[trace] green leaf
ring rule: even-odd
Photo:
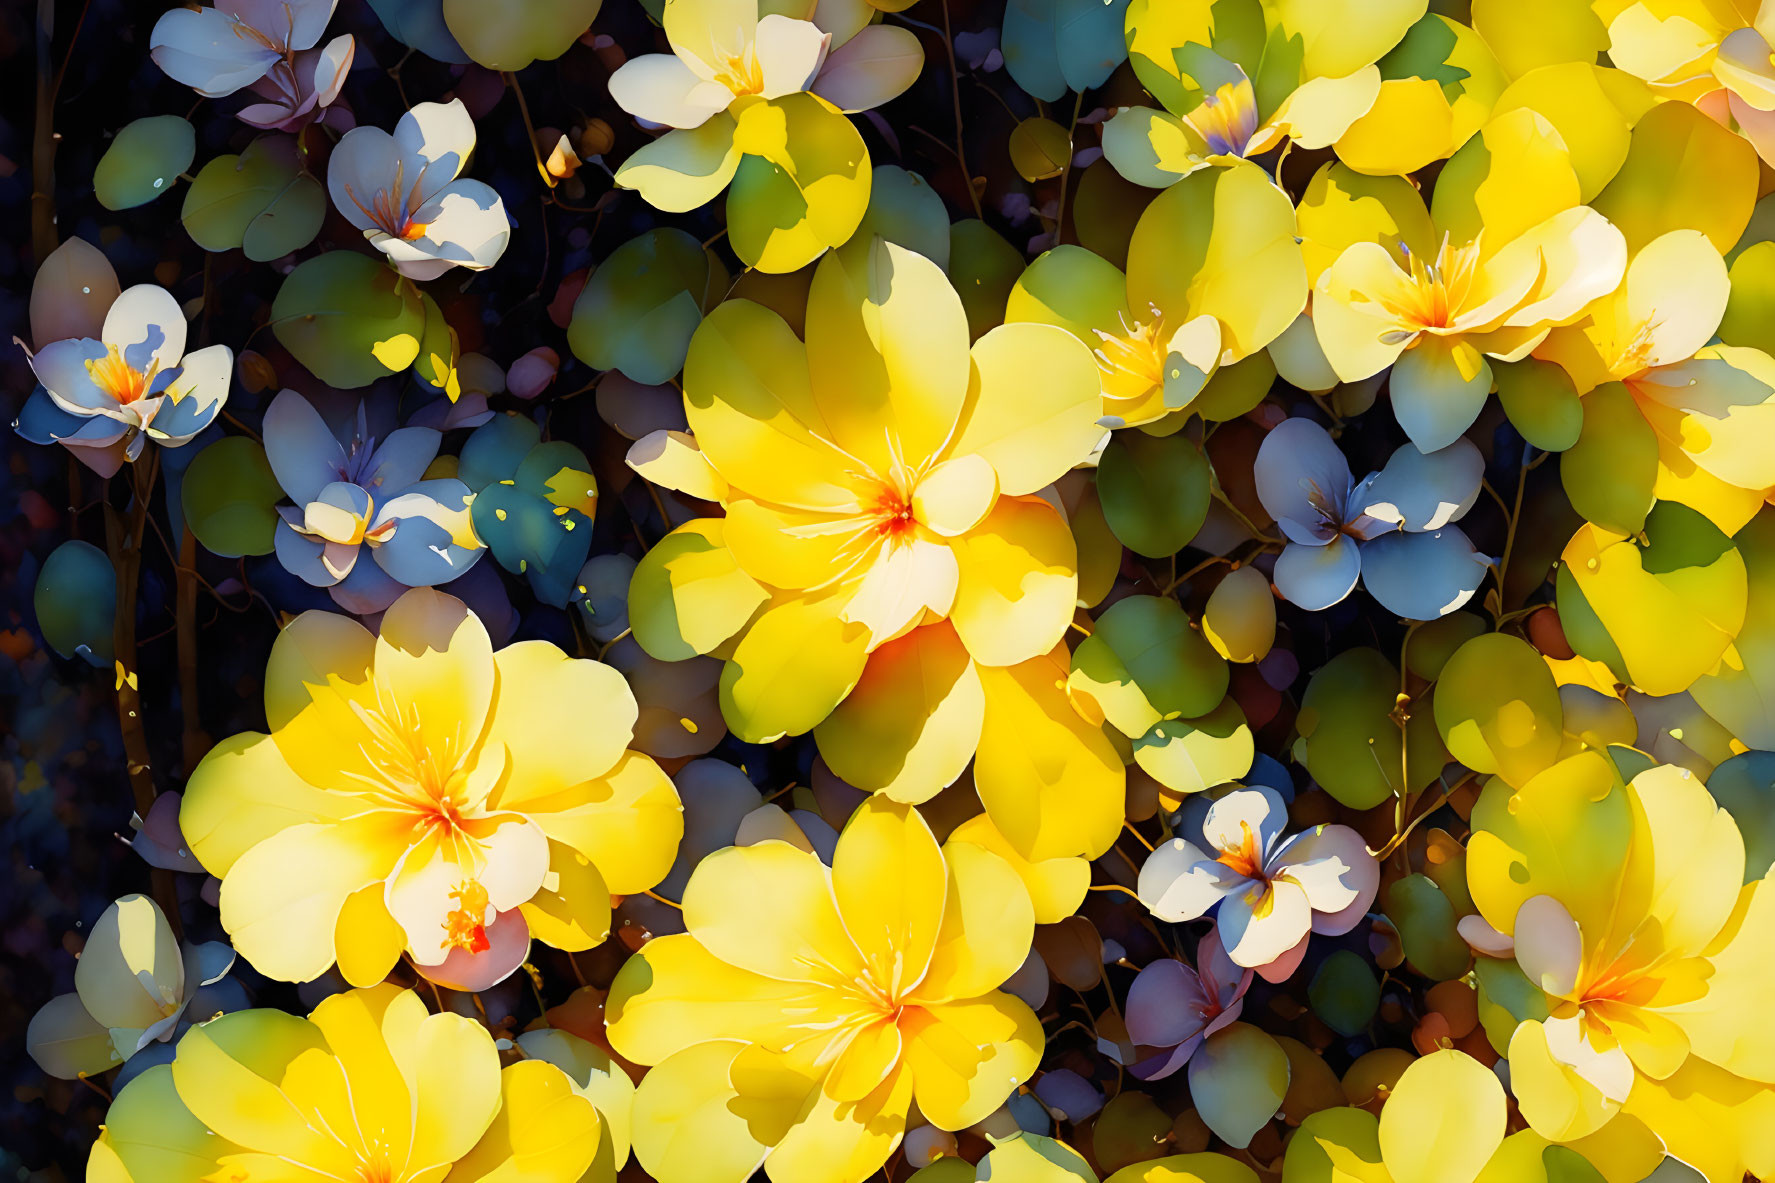
[[[1132,744],[1135,762],[1154,779],[1178,793],[1193,793],[1238,780],[1250,772],[1255,752],[1253,736],[1238,702],[1228,697],[1207,714],[1193,719],[1162,720]]]
[[[1092,634],[1081,642],[1073,654],[1069,691],[1086,694],[1099,704],[1110,724],[1131,738],[1141,736],[1162,720],[1206,715],[1224,699],[1230,676],[1226,662],[1198,630],[1175,599],[1132,595],[1117,602],[1098,619]]]
[[[195,130],[187,120],[179,116],[165,115],[136,119],[119,130],[94,169],[93,181],[96,197],[105,208],[117,211],[140,206],[167,192],[192,163],[195,153]]]
[[[1380,985],[1367,959],[1349,950],[1339,949],[1328,956],[1315,973],[1308,989],[1308,996],[1314,1013],[1336,1032],[1346,1037],[1355,1036],[1366,1028],[1377,1010],[1380,994]]]
[[[319,183],[300,168],[293,138],[269,135],[254,141],[242,154],[217,157],[203,167],[188,190],[180,216],[185,228],[197,244],[210,252],[242,248],[250,260],[262,262],[283,257],[309,244],[318,232],[326,211],[326,197]]]
[[[1356,648],[1339,654],[1312,675],[1295,723],[1301,737],[1294,756],[1333,798],[1352,809],[1371,809],[1400,790],[1403,779],[1415,790],[1434,780],[1442,768],[1444,754],[1429,711],[1420,708],[1409,721],[1410,757],[1409,778],[1403,765],[1405,742],[1392,716],[1400,683],[1398,670],[1375,648]]]
[[[327,385],[341,389],[355,389],[408,368],[418,357],[426,326],[426,310],[417,288],[373,257],[349,251],[331,251],[301,263],[285,279],[272,306],[272,327],[277,338],[301,364]]]
[[[1464,976],[1472,960],[1471,951],[1456,929],[1457,918],[1450,902],[1432,880],[1421,874],[1413,874],[1393,883],[1387,892],[1386,914],[1398,931],[1407,959],[1418,972],[1436,981],[1447,981]]]
[[[1132,551],[1152,559],[1175,554],[1192,540],[1204,522],[1211,498],[1211,466],[1205,454],[1196,444],[1181,434],[1160,438],[1136,432],[1116,432],[1104,452],[1098,470],[1098,489],[1106,519],[1114,535]]]
[[[552,60],[564,55],[589,28],[599,12],[603,0],[502,0],[498,4],[483,0],[442,0],[442,15],[452,37],[476,64],[495,71],[519,71],[539,60]]]
[[[1499,773],[1509,784],[1520,785],[1556,760],[1564,740],[1563,711],[1554,677],[1538,653],[1525,641],[1506,634],[1490,633],[1468,640],[1447,662],[1435,687],[1433,713],[1438,730],[1452,757],[1479,773]]]
[[[644,385],[662,385],[681,371],[691,336],[701,322],[704,309],[719,301],[727,285],[725,270],[694,237],[676,228],[653,229],[619,246],[592,274],[574,305],[567,336],[574,355],[596,369],[617,371]]]
[[[975,340],[1003,321],[1007,299],[1025,264],[1022,254],[991,227],[978,219],[966,219],[951,225],[948,270],[950,278],[960,297],[968,319],[970,340]]]
[[[1058,176],[1064,171],[1072,156],[1072,141],[1067,129],[1051,120],[1037,116],[1022,120],[1012,131],[1009,141],[1010,158],[1015,169],[1025,180],[1032,183]]]
[[[235,557],[266,554],[272,552],[278,516],[274,507],[284,496],[259,442],[233,435],[216,441],[194,457],[184,475],[181,492],[181,504],[187,526],[205,548],[222,557]]]
[[[894,165],[880,165],[874,168],[869,206],[855,235],[863,237],[873,234],[925,256],[947,270],[949,264],[951,241],[948,213],[941,198],[922,176]]]
[[[80,540],[65,541],[46,558],[37,576],[33,597],[36,620],[46,643],[64,658],[78,656],[101,669],[113,662],[113,636],[117,599],[115,570],[108,556],[101,549]]]
[[[1547,452],[1563,452],[1578,442],[1584,419],[1584,406],[1569,375],[1561,366],[1531,358],[1512,363],[1492,362],[1501,403],[1511,423],[1530,445]]]
[[[1582,398],[1582,429],[1576,442],[1560,457],[1560,478],[1574,509],[1587,520],[1614,533],[1632,535],[1642,530],[1653,504],[1658,468],[1658,439],[1624,385],[1607,382]]]

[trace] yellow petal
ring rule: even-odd
[[[530,800],[522,810],[552,839],[590,858],[609,890],[618,894],[634,894],[658,884],[670,868],[683,832],[682,804],[671,780],[650,756],[627,750],[605,775],[570,787],[554,796]]]
[[[750,626],[721,673],[720,698],[723,714],[734,734],[749,743],[768,743],[785,734],[803,734],[825,719],[859,681],[867,660],[868,630],[864,625],[845,621],[846,596],[830,591],[820,594],[782,600],[768,607]]]
[[[1104,434],[1097,422],[1100,412],[1100,384],[1096,365],[1088,349],[1067,331],[1047,324],[1019,322],[992,329],[975,342],[971,353],[972,367],[956,437],[944,454],[949,458],[980,454],[994,467],[1001,493],[1013,495],[1035,493],[1087,458]]]
[[[314,1054],[325,1047],[321,1031],[309,1021],[269,1008],[235,1012],[188,1031],[180,1040],[171,1073],[180,1098],[196,1118],[223,1138],[243,1146],[322,1167],[346,1156],[341,1147],[311,1125],[277,1086],[294,1060],[304,1054]]]
[[[1684,228],[1702,231],[1721,254],[1731,249],[1748,223],[1757,190],[1758,160],[1751,145],[1685,102],[1664,102],[1650,109],[1634,128],[1628,156],[1616,176],[1591,204],[1622,231],[1632,252],[1671,230]]]
[[[1579,183],[1563,138],[1550,122],[1532,110],[1521,108],[1497,116],[1450,158],[1437,182],[1431,210],[1435,223],[1457,243],[1472,241],[1484,230],[1487,245],[1508,243],[1555,214],[1579,204]]]
[[[933,1004],[978,997],[1000,987],[1026,961],[1033,936],[1033,908],[1017,874],[1010,864],[984,847],[965,843],[945,848],[948,876],[942,922],[928,969],[913,995],[920,1001]]]
[[[865,965],[837,910],[829,873],[816,857],[779,841],[768,841],[752,847],[726,847],[702,860],[685,891],[683,914],[687,930],[703,946],[728,964],[783,981],[817,982],[857,977]],[[774,902],[768,910],[755,905],[763,898]]]
[[[630,623],[637,641],[649,655],[663,661],[677,661],[711,652],[731,638],[769,597],[769,593],[741,568],[725,541],[725,518],[703,518],[684,523],[645,553],[631,580],[628,603]]]
[[[491,707],[496,678],[491,641],[482,622],[461,600],[429,588],[417,588],[404,593],[383,615],[374,658],[375,685],[384,703],[398,704],[401,717],[408,720],[414,739],[440,768],[455,768],[473,752],[480,739]]]
[[[1073,914],[1085,899],[1090,880],[1090,866],[1086,860],[1076,857],[1060,857],[1037,862],[1026,859],[1014,849],[992,823],[990,817],[983,813],[964,822],[950,833],[947,843],[978,846],[996,855],[1015,871],[1031,898],[1034,922],[1038,924],[1054,924]]]
[[[648,433],[631,446],[625,458],[626,463],[650,483],[683,492],[692,497],[712,501],[725,501],[729,492],[727,484],[699,448],[694,437],[685,432],[660,429]]]
[[[1013,665],[1046,652],[1063,638],[1077,599],[1076,544],[1061,515],[1047,502],[1035,497],[1001,497],[982,523],[952,543],[959,570],[959,580],[950,619],[970,655],[983,665]]]
[[[578,1091],[567,1075],[555,1066],[535,1059],[507,1065],[499,1075],[500,1111],[477,1143],[447,1172],[447,1183],[575,1183],[591,1164],[604,1133],[592,1100]]]
[[[792,272],[851,238],[868,208],[872,177],[868,150],[852,122],[828,102],[810,93],[795,93],[742,106],[733,145],[744,154],[726,202],[730,243],[741,260],[763,272]]]
[[[984,697],[976,667],[951,626],[944,623],[917,628],[873,652],[854,691],[814,730],[820,753],[837,776],[860,789],[883,792],[895,800],[921,803],[955,781],[973,757],[984,720]]]
[[[1458,146],[1455,140],[1454,114],[1439,82],[1431,78],[1410,77],[1384,80],[1373,106],[1336,142],[1338,158],[1358,172],[1374,175],[1406,175],[1448,154]]]
[[[592,859],[565,843],[551,840],[549,844],[549,868],[541,888],[520,907],[532,936],[548,945],[571,952],[589,950],[609,936],[611,915],[610,890]]]
[[[216,744],[193,771],[180,802],[180,832],[198,860],[214,875],[224,876],[246,850],[285,828],[305,822],[336,819],[357,808],[353,798],[320,790],[297,777],[270,736],[247,731]]]
[[[826,437],[880,474],[890,473],[897,462],[916,469],[936,454],[950,438],[968,388],[968,331],[960,299],[941,269],[924,256],[875,236],[828,255],[816,268],[808,302],[806,341],[812,392]]]
[[[663,1183],[747,1183],[763,1160],[776,1131],[759,1130],[759,1107],[752,1101],[740,1105],[728,1077],[735,1057],[745,1048],[741,1043],[699,1043],[658,1064],[644,1077],[636,1092],[632,1118],[635,1155],[644,1169]],[[795,1110],[791,1106],[785,1119],[792,1119]]]
[[[1506,1102],[1502,1085],[1491,1071],[1461,1051],[1441,1050],[1412,1062],[1395,1085],[1382,1110],[1378,1140],[1388,1169],[1397,1183],[1471,1183],[1501,1142],[1505,1132]]]
[[[943,916],[948,879],[942,854],[928,824],[914,807],[895,803],[880,795],[866,799],[852,816],[839,838],[832,866],[832,888],[845,929],[860,950],[874,981],[896,996],[924,976]]]
[[[406,944],[405,932],[390,914],[384,900],[384,884],[377,882],[357,890],[347,898],[335,925],[334,942],[340,973],[353,987],[371,987],[383,981],[398,960]]]
[[[811,1095],[807,1107],[771,1152],[765,1167],[773,1183],[820,1183],[835,1179],[864,1179],[874,1174],[890,1155],[903,1135],[913,1090],[911,1074],[904,1070],[893,1073],[873,1091],[858,1101],[836,1101],[820,1089]]]
[[[1070,662],[1062,646],[1055,651],[1008,668],[982,667],[980,672],[986,700],[985,718],[974,774],[981,800],[1000,832],[1023,857],[1039,860],[1070,855],[1099,856],[1112,845],[1121,828],[1125,793],[1125,769],[1100,729],[1079,715],[1064,690]]]
[[[619,672],[596,660],[571,658],[549,641],[522,641],[500,650],[494,657],[498,688],[485,741],[489,752],[505,747],[507,774],[488,807],[522,811],[528,803],[608,773],[623,756],[632,736],[638,712],[633,694]]]
[[[1335,160],[1319,168],[1303,193],[1298,212],[1298,226],[1309,281],[1316,285],[1322,273],[1351,246],[1359,242],[1377,242],[1392,255],[1399,256],[1401,243],[1419,257],[1430,258],[1436,253],[1439,239],[1419,191],[1403,177],[1372,177],[1357,172]]]
[[[633,153],[616,171],[616,184],[639,192],[649,205],[668,212],[684,212],[710,203],[733,180],[742,156],[735,144],[736,121],[731,114],[721,111],[694,129],[674,129]]]
[[[921,1113],[942,1130],[959,1130],[983,1119],[1000,1106],[1037,1068],[1045,1041],[1039,1021],[1022,1000],[996,992],[977,999],[921,1008],[905,1019],[906,1037],[905,1063]]]
[[[753,579],[775,588],[799,590],[823,587],[863,561],[880,539],[871,523],[854,514],[803,510],[741,496],[729,501],[723,536],[741,569]]]
[[[93,1149],[87,1175],[95,1183],[182,1183],[214,1169],[218,1159],[238,1151],[239,1147],[211,1131],[180,1101],[171,1065],[158,1065],[145,1070],[117,1093]]]

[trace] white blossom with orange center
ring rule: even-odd
[[[610,895],[648,888],[668,871],[682,827],[676,792],[650,758],[626,750],[637,712],[621,676],[598,662],[570,659],[547,642],[523,642],[494,653],[482,622],[454,598],[424,589],[406,592],[384,615],[379,637],[343,616],[311,611],[280,633],[265,676],[270,736],[249,733],[221,743],[193,773],[180,821],[196,857],[222,879],[221,918],[241,953],[269,976],[310,981],[335,960],[353,983],[379,981],[402,950],[421,968],[458,981],[515,970],[532,935],[563,949],[589,949],[608,929]]]
[[[460,177],[475,146],[475,125],[459,98],[448,103],[419,103],[400,118],[392,135],[372,127],[356,127],[342,136],[328,163],[327,185],[335,207],[404,275],[415,280],[431,279],[456,266],[478,271],[492,266],[503,253],[510,234],[510,222],[498,193],[483,182]]]

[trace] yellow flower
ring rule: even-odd
[[[1775,456],[1765,443],[1775,429],[1775,360],[1760,349],[1713,344],[1732,289],[1725,263],[1708,237],[1696,229],[1676,229],[1654,238],[1635,253],[1617,290],[1593,302],[1580,322],[1551,332],[1535,353],[1564,367],[1581,395],[1602,397],[1609,383],[1621,383],[1655,438],[1657,456],[1656,493],[1659,498],[1683,502],[1706,516],[1728,534],[1737,532],[1763,504],[1765,492],[1775,486]],[[1604,428],[1592,424],[1586,429],[1599,435]]]
[[[1738,1180],[1748,1165],[1760,1175],[1775,1166],[1775,1146],[1757,1146],[1748,1135],[1775,1110],[1775,1036],[1745,1017],[1756,1014],[1775,966],[1775,898],[1762,880],[1744,884],[1745,847],[1737,825],[1689,771],[1654,765],[1624,785],[1608,755],[1589,749],[1555,764],[1516,789],[1494,780],[1476,804],[1467,860],[1468,886],[1480,916],[1463,920],[1462,931],[1483,951],[1513,958],[1521,977],[1503,977],[1495,961],[1479,977],[1495,1003],[1508,1006],[1516,1024],[1507,1041],[1511,1084],[1525,1118],[1538,1135],[1557,1142],[1622,1139],[1627,1128],[1644,1124],[1678,1156],[1694,1162],[1680,1147],[1714,1139],[1739,1165],[1709,1179]],[[1521,981],[1517,995],[1496,984]]]
[[[830,871],[815,856],[776,840],[718,851],[697,866],[684,895],[685,934],[654,939],[624,966],[611,990],[609,1038],[620,1055],[651,1067],[635,1097],[633,1139],[638,1160],[659,1183],[742,1183],[762,1164],[774,1183],[859,1183],[879,1169],[902,1138],[911,1104],[939,1129],[960,1130],[991,1114],[1036,1068],[1044,1041],[1039,1020],[1023,1002],[997,989],[1025,960],[1033,933],[1032,905],[1013,869],[974,844],[941,848],[916,809],[875,796],[861,806],[840,837]]]
[[[1091,453],[1099,440],[1099,379],[1088,350],[1060,327],[1026,323],[1003,325],[970,344],[961,301],[940,268],[923,256],[878,239],[854,243],[822,260],[811,283],[804,344],[777,313],[742,298],[722,302],[695,331],[683,378],[690,435],[656,431],[631,449],[629,463],[649,480],[725,505],[726,515],[683,524],[642,558],[630,587],[629,612],[637,642],[660,661],[711,653],[726,660],[720,683],[721,708],[733,733],[754,744],[812,730],[831,769],[860,788],[918,803],[955,781],[976,754],[975,779],[992,820],[1026,859],[1104,852],[1121,826],[1123,770],[1107,740],[1066,704],[1064,635],[1077,601],[1077,549],[1064,515],[1040,492]]]
[[[1428,219],[1413,187],[1401,178],[1388,187],[1370,182],[1372,201],[1337,201],[1345,192],[1334,185],[1318,209],[1301,209],[1302,235],[1316,240],[1316,251],[1336,250],[1334,260],[1316,276],[1312,313],[1319,344],[1340,381],[1356,382],[1391,367],[1390,386],[1395,415],[1415,445],[1426,453],[1450,445],[1477,417],[1494,383],[1490,359],[1513,361],[1529,354],[1553,326],[1575,320],[1589,302],[1616,289],[1626,264],[1623,235],[1594,209],[1578,204],[1579,184],[1563,140],[1546,118],[1521,107],[1496,118],[1450,160],[1439,177]],[[1365,209],[1368,204],[1401,210],[1380,236]]]
[[[1230,414],[1216,414],[1208,384],[1222,366],[1231,366],[1257,354],[1286,330],[1306,304],[1307,282],[1291,201],[1258,166],[1240,160],[1225,168],[1187,178],[1157,197],[1139,218],[1130,243],[1127,273],[1082,247],[1062,245],[1042,255],[1020,276],[1009,297],[1005,321],[1056,324],[1071,332],[1092,349],[1098,365],[1105,427],[1141,426],[1184,408],[1215,418],[1232,418],[1250,407],[1234,405]],[[1275,375],[1267,370],[1257,376],[1261,387]],[[1251,363],[1266,368],[1266,358]]]
[[[1308,150],[1331,146],[1374,105],[1384,85],[1377,63],[1426,12],[1421,0],[1354,3],[1347,0],[1311,3],[1222,4],[1201,0],[1136,0],[1127,7],[1126,30],[1130,61],[1138,78],[1165,109],[1125,106],[1104,126],[1104,155],[1123,176],[1134,183],[1163,188],[1206,166],[1234,164],[1263,154],[1290,140]]]
[[[547,641],[521,642],[494,653],[486,628],[458,599],[429,589],[414,589],[386,611],[378,637],[340,614],[306,612],[282,631],[273,647],[264,681],[270,735],[248,732],[220,743],[195,770],[182,804],[181,827],[198,861],[222,879],[221,919],[241,954],[263,973],[286,980],[311,981],[334,963],[357,986],[379,982],[404,949],[419,967],[479,990],[517,967],[532,935],[568,951],[591,948],[609,931],[609,895],[639,892],[664,878],[683,832],[679,801],[671,782],[650,758],[627,749],[638,707],[619,673],[595,661],[569,658]]]
[[[267,1008],[236,1012],[193,1029],[180,1041],[173,1063],[150,1068],[119,1092],[89,1158],[87,1177],[93,1183],[474,1183],[481,1180],[568,1183],[601,1178],[588,1172],[608,1135],[592,1100],[559,1067],[529,1060],[502,1068],[493,1039],[481,1024],[451,1013],[429,1014],[416,994],[387,984],[328,997],[305,1019]]]
[[[632,115],[674,129],[630,157],[615,173],[616,184],[637,190],[654,207],[679,213],[707,204],[733,181],[726,207],[730,243],[745,262],[766,272],[791,272],[851,238],[869,205],[872,175],[866,146],[844,113],[872,108],[894,97],[912,83],[924,61],[917,37],[905,28],[871,23],[862,5],[836,6],[840,12],[819,12],[811,0],[761,13],[758,0],[666,0],[662,21],[673,53],[643,55],[626,62],[610,79],[611,96]]]
[[[1753,3],[1721,3],[1704,0],[1595,0],[1594,9],[1607,24],[1609,57],[1616,67],[1647,82],[1662,97],[1694,103],[1727,127],[1734,125],[1766,161],[1775,159],[1775,55],[1770,46],[1775,37],[1775,10]]]

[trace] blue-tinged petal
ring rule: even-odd
[[[1330,537],[1342,521],[1353,484],[1348,462],[1324,428],[1308,419],[1295,418],[1284,421],[1266,435],[1255,460],[1254,477],[1259,500],[1284,531],[1297,541],[1322,541]]]
[[[440,432],[426,427],[405,427],[391,432],[376,449],[360,480],[373,491],[390,491],[403,490],[423,479],[426,469],[436,457],[441,439]]]
[[[274,550],[281,565],[292,574],[314,587],[332,587],[354,568],[351,564],[339,563],[336,551],[334,556],[327,555],[330,544],[299,534],[286,520],[279,520],[274,532]],[[358,547],[352,547],[352,554],[356,554]]]
[[[163,405],[153,420],[151,433],[166,446],[179,446],[187,442],[215,420],[227,398],[233,369],[233,354],[228,346],[214,345],[188,355],[184,359],[178,376],[168,388]]]
[[[346,464],[346,451],[320,414],[305,397],[287,388],[275,397],[265,412],[263,428],[264,445],[267,459],[279,484],[290,498],[299,505],[315,500],[324,486],[338,479]]]
[[[1447,526],[1439,530],[1419,533],[1393,532],[1360,544],[1362,576],[1368,591],[1387,610],[1407,619],[1434,620],[1459,608],[1475,593],[1485,574],[1489,561],[1477,552],[1459,526]]]
[[[468,570],[485,552],[473,533],[468,506],[472,494],[461,481],[449,478],[417,483],[385,503],[376,515],[375,530],[380,531],[387,523],[394,523],[393,533],[373,550],[377,562],[389,576],[408,587],[431,586],[453,580]]]
[[[1446,447],[1427,454],[1409,442],[1396,450],[1381,471],[1363,483],[1360,500],[1351,507],[1376,519],[1415,532],[1437,529],[1463,517],[1479,496],[1485,461],[1476,446],[1463,437]]]
[[[1395,417],[1414,444],[1428,453],[1451,445],[1477,419],[1493,386],[1493,373],[1486,357],[1466,341],[1424,334],[1415,347],[1403,351],[1392,367],[1389,384]]]
[[[94,382],[87,367],[87,362],[101,360],[106,356],[106,347],[97,340],[82,338],[52,342],[32,356],[31,365],[36,376],[58,407],[71,414],[91,414],[116,407],[116,400]]]
[[[1273,579],[1278,592],[1291,602],[1310,611],[1322,610],[1343,600],[1355,586],[1363,566],[1362,555],[1356,543],[1347,536],[1339,534],[1328,545],[1318,546],[1292,544],[1286,547],[1276,562]]]
[[[98,417],[85,417],[73,414],[63,409],[43,386],[38,386],[28,397],[13,425],[19,435],[30,442],[42,445],[49,445],[74,435],[89,425],[97,424],[101,426],[111,421]]]
[[[346,611],[361,616],[367,616],[384,611],[409,588],[385,572],[375,561],[359,561],[348,576],[329,590],[334,601]]]

